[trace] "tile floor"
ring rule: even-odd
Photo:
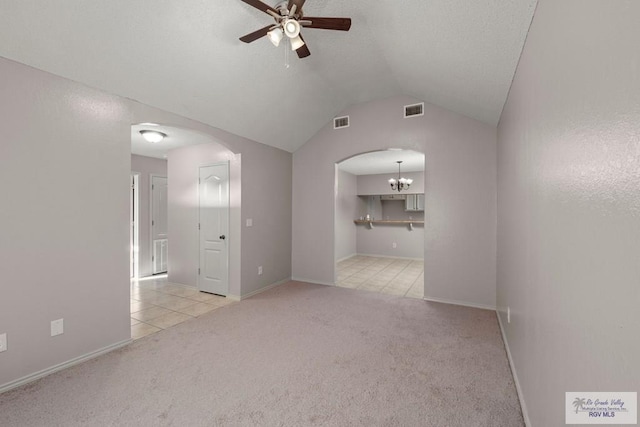
[[[337,264],[337,286],[371,291],[420,299],[424,297],[424,261],[365,256],[358,255],[342,261]]]
[[[190,287],[169,283],[165,274],[131,281],[131,335],[133,339],[138,339],[194,318],[233,302],[227,298],[202,292]]]

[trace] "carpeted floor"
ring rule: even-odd
[[[0,395],[1,426],[211,426],[226,425],[313,426],[381,425],[414,426],[523,426],[523,421],[513,381],[494,312],[349,289],[292,282],[141,339],[124,348]]]

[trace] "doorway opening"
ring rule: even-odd
[[[424,188],[425,178],[425,154],[410,150],[385,150],[359,154],[336,164],[335,188],[335,280],[336,286],[422,299],[424,295],[424,256],[425,236],[424,232],[425,206]],[[399,190],[399,181],[404,184]]]
[[[152,271],[152,275],[166,273],[168,268],[168,206],[168,195],[167,191],[168,180],[166,176],[150,174],[151,188],[151,223]]]

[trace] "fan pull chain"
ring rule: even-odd
[[[283,44],[285,52],[285,62],[284,64],[287,69],[290,67],[289,57],[291,48],[289,39],[287,37],[287,42]]]

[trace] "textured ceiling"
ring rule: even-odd
[[[494,125],[498,121],[532,17],[537,0],[378,0],[308,0],[304,8],[306,15],[352,17],[351,32],[304,29],[303,33],[313,55],[301,61],[292,53],[289,68],[284,67],[285,47],[275,48],[264,38],[248,45],[238,41],[239,37],[273,22],[269,16],[237,0],[47,0],[0,0],[0,55],[67,78],[179,114],[254,140],[294,152],[344,108],[350,105],[397,95],[408,95]],[[277,0],[265,0],[274,6]]]

